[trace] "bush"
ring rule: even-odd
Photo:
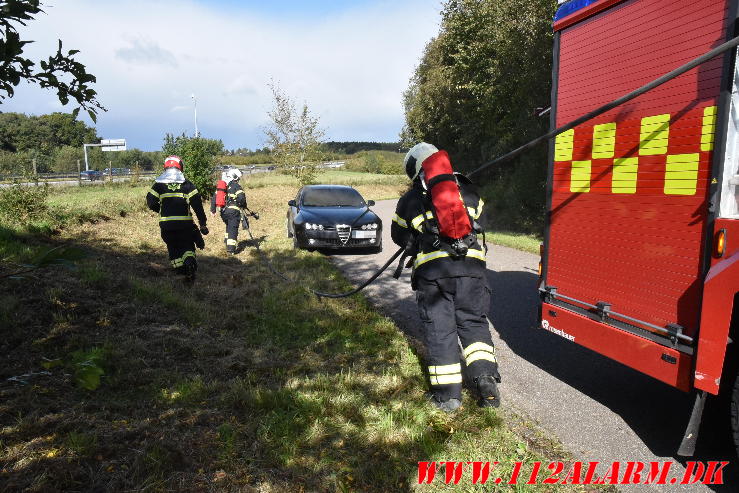
[[[389,175],[404,174],[402,162],[405,154],[387,151],[361,151],[347,161],[346,169],[349,171],[354,171]]]
[[[45,218],[49,215],[49,209],[46,200],[48,193],[48,184],[32,186],[28,186],[15,183],[11,187],[0,189],[0,220],[9,224],[25,223]]]
[[[223,152],[223,141],[198,137],[189,138],[184,134],[178,137],[166,134],[163,151],[170,155],[177,155],[181,157],[184,163],[184,174],[193,183],[204,198],[209,198],[215,190],[215,184],[213,178],[214,157]]]

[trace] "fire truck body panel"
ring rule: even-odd
[[[729,57],[718,57],[570,131],[559,134],[550,149],[549,212],[542,280],[543,295],[542,322],[573,335],[576,342],[684,390],[689,390],[699,330],[710,235],[709,199],[715,168],[716,132],[725,109],[721,104]],[[551,124],[556,128],[636,89],[712,49],[728,38],[730,0],[578,0],[564,4],[555,20],[555,70]]]

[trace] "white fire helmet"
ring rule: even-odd
[[[404,165],[406,173],[411,180],[414,180],[418,175],[422,168],[422,163],[429,157],[439,151],[434,145],[428,143],[422,142],[417,144],[409,150],[404,159]]]

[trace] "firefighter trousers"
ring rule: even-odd
[[[183,274],[187,274],[189,269],[194,272],[197,268],[197,263],[195,253],[195,244],[194,231],[192,223],[188,222],[186,228],[171,230],[161,230],[161,236],[167,247],[169,255],[170,263],[177,273]]]
[[[459,342],[461,342],[467,377],[472,381],[483,375],[498,376],[498,366],[495,356],[495,351],[486,314],[490,304],[490,291],[485,278],[465,277],[442,278],[431,280],[418,278],[416,294],[424,341],[427,354],[428,373],[432,391],[441,402],[452,398],[461,399],[463,381]]]
[[[227,252],[232,253],[236,251],[238,244],[238,235],[241,216],[241,212],[239,210],[231,208],[225,208],[221,213],[221,217],[226,226],[226,232],[224,237],[224,241],[226,245]]]

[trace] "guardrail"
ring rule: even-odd
[[[27,176],[19,175],[0,175],[0,181],[12,181],[16,180],[23,181],[47,181],[57,179],[77,179],[80,175],[77,173],[38,173],[40,174]],[[132,172],[125,174],[118,174],[114,173],[112,177],[118,177],[135,176],[137,173]],[[143,171],[138,173],[139,176],[155,175],[158,172],[152,171]],[[109,178],[109,174],[105,173],[98,178]]]

